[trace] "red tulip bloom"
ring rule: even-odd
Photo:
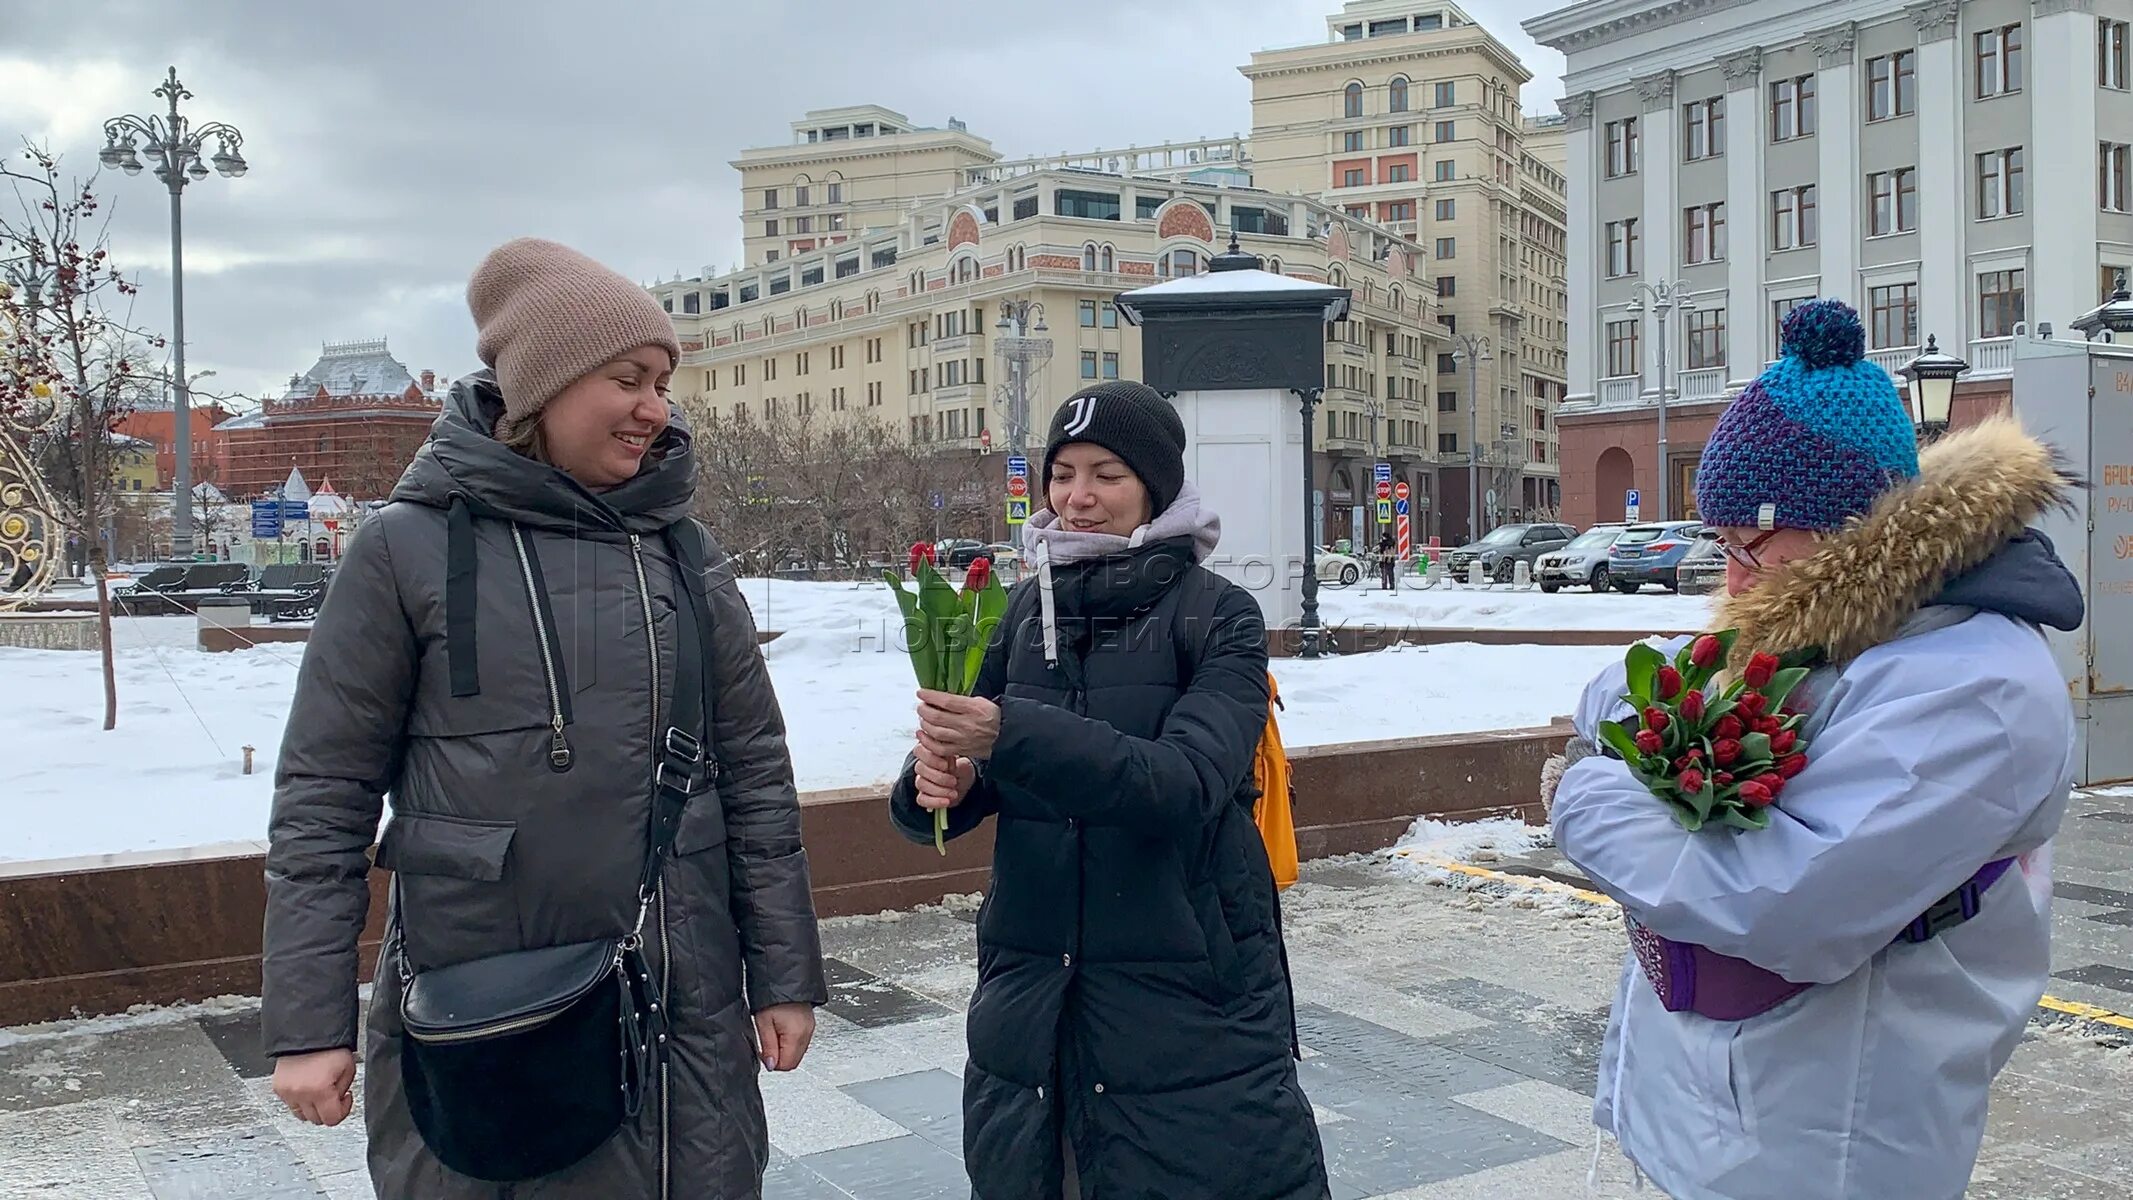
[[[1680,702],[1680,712],[1683,719],[1692,724],[1700,722],[1705,712],[1705,698],[1701,690],[1690,690]]]
[[[1735,781],[1735,776],[1731,772],[1720,771],[1714,777],[1715,786],[1722,789],[1732,786]]]
[[[1684,793],[1693,794],[1702,792],[1705,781],[1705,777],[1700,770],[1690,769],[1680,773],[1678,781],[1681,789]]]
[[[1775,763],[1776,770],[1782,777],[1789,779],[1798,775],[1808,765],[1804,754],[1796,753],[1791,753],[1779,757]]]
[[[1639,750],[1646,754],[1658,754],[1663,748],[1663,742],[1659,734],[1648,730],[1637,732],[1635,739],[1635,743]]]
[[[1695,640],[1691,648],[1691,662],[1698,668],[1709,668],[1718,662],[1723,652],[1723,645],[1717,637],[1710,635],[1704,635]]]
[[[984,590],[990,578],[992,564],[989,558],[981,556],[973,560],[966,573],[965,584],[965,591],[973,593]]]
[[[1683,686],[1683,678],[1677,669],[1669,665],[1660,667],[1657,673],[1657,682],[1661,698],[1670,700],[1679,694]]]
[[[1771,745],[1773,753],[1782,755],[1791,751],[1797,742],[1797,736],[1795,732],[1790,730],[1784,730],[1773,734]]]
[[[1781,731],[1782,724],[1776,717],[1757,717],[1752,724],[1753,731],[1774,737]]]
[[[1730,766],[1739,760],[1743,748],[1738,740],[1728,738],[1715,742],[1713,747],[1714,759],[1719,766]]]
[[[1747,718],[1751,719],[1762,715],[1767,706],[1768,697],[1754,690],[1743,693],[1738,699],[1738,710]]]
[[[1766,687],[1779,667],[1779,659],[1766,653],[1756,653],[1751,658],[1749,663],[1743,672],[1743,679],[1749,688],[1758,689]]]
[[[1669,726],[1671,720],[1664,711],[1656,707],[1651,707],[1643,711],[1643,720],[1648,730],[1656,734],[1664,733]]]
[[[1774,794],[1757,780],[1751,780],[1739,785],[1739,792],[1741,800],[1751,807],[1761,807],[1769,805],[1775,798]]]
[[[1737,739],[1747,732],[1746,727],[1738,717],[1729,714],[1717,720],[1711,732],[1715,739]]]
[[[1773,797],[1777,796],[1782,793],[1786,781],[1779,773],[1769,772],[1760,776],[1753,782],[1768,790]]]

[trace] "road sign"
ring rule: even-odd
[[[285,523],[294,523],[307,521],[310,516],[308,501],[285,499],[281,501],[282,513],[281,519]]]
[[[274,499],[254,500],[251,505],[251,533],[254,538],[277,538],[281,535],[283,526],[281,501]]]
[[[1392,503],[1389,499],[1380,498],[1376,503],[1376,517],[1379,524],[1390,524],[1393,516]]]
[[[1374,466],[1374,472],[1373,477],[1375,481],[1382,483],[1390,481],[1392,472],[1392,465],[1388,462],[1377,462]]]
[[[1011,476],[1007,481],[1006,489],[1008,497],[1013,498],[1027,497],[1029,490],[1028,478],[1024,476]]]
[[[935,491],[930,494],[929,499],[929,506],[935,510],[942,510],[945,506],[945,498],[941,492]]]
[[[1395,511],[1398,516],[1405,517],[1409,515],[1410,511],[1410,502],[1405,498],[1395,501]]]
[[[1006,502],[1006,520],[1009,525],[1016,525],[1026,523],[1029,511],[1029,500],[1025,497],[1009,497]]]
[[[1628,489],[1625,494],[1625,520],[1635,522],[1640,519],[1641,499],[1639,489]]]
[[[1387,480],[1379,479],[1375,485],[1375,493],[1376,499],[1383,501],[1391,499],[1393,492],[1392,484]]]
[[[1408,483],[1404,480],[1399,482],[1394,486],[1393,495],[1395,499],[1404,503],[1410,497],[1411,491]]]
[[[1007,473],[1011,476],[1027,477],[1029,472],[1029,464],[1026,457],[1018,454],[1009,456],[1006,461]]]
[[[1007,356],[1047,356],[1051,354],[1053,343],[1049,337],[995,336],[992,340],[992,347],[996,353]]]

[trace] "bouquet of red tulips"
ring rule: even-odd
[[[914,551],[911,567],[918,583],[915,595],[892,570],[884,574],[896,596],[905,624],[906,643],[921,689],[968,695],[974,687],[987,646],[1007,607],[1007,592],[991,572],[990,559],[979,557],[971,563],[960,592]],[[945,856],[946,808],[934,812],[936,848]]]
[[[1739,675],[1714,693],[1710,689],[1732,650],[1739,631],[1729,630],[1697,637],[1671,659],[1647,643],[1632,647],[1627,656],[1627,701],[1638,710],[1636,722],[1601,722],[1599,736],[1626,761],[1632,774],[1666,804],[1677,821],[1690,831],[1712,823],[1742,829],[1767,828],[1770,806],[1807,763],[1800,727],[1806,718],[1784,703],[1808,672],[1809,653],[1783,659],[1766,653],[1754,653]]]

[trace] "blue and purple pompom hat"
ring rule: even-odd
[[[1869,510],[1884,491],[1918,474],[1915,431],[1906,406],[1888,372],[1864,359],[1864,332],[1856,311],[1839,301],[1824,299],[1794,307],[1783,323],[1781,356],[1724,411],[1704,448],[1696,479],[1697,515],[1709,525],[1747,528],[1793,528],[1828,533]]]

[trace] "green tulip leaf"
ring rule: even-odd
[[[1666,657],[1656,648],[1647,643],[1640,642],[1629,649],[1626,656],[1626,686],[1639,708],[1649,706],[1654,702],[1656,673],[1667,662]]]
[[[1778,710],[1793,691],[1810,673],[1808,668],[1796,667],[1778,671],[1763,691],[1768,698],[1768,710],[1774,713]]]
[[[1619,721],[1602,721],[1598,727],[1598,733],[1602,741],[1612,748],[1626,761],[1633,764],[1640,762],[1644,753],[1636,746],[1634,734]]]

